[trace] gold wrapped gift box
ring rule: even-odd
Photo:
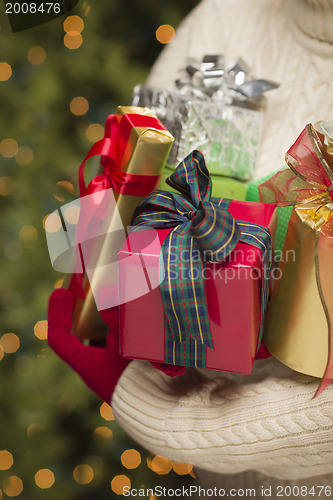
[[[117,262],[117,255],[126,237],[126,228],[130,225],[132,216],[136,207],[147,195],[151,190],[156,188],[173,142],[173,137],[164,127],[155,115],[147,108],[119,106],[116,111],[120,124],[123,119],[131,129],[123,152],[119,159],[117,169],[128,174],[151,176],[156,176],[153,186],[151,178],[146,194],[138,196],[120,193],[113,189],[113,194],[117,205],[117,213],[111,214],[102,222],[106,228],[103,238],[96,238],[86,267],[89,277],[85,274],[83,280],[85,299],[77,299],[74,314],[74,333],[81,339],[99,340],[105,338],[107,333],[105,324],[101,319],[97,309],[96,302],[99,291],[112,288],[117,289],[118,281],[117,273],[106,273],[106,266],[110,263]],[[119,215],[124,229],[123,237],[119,237]],[[142,176],[139,180],[142,189]],[[135,119],[138,115],[139,126]],[[111,132],[111,141],[115,139]],[[145,125],[145,116],[148,124]],[[118,231],[118,237],[114,236]]]
[[[324,379],[316,394],[320,394],[333,378],[332,324],[333,314],[333,192],[333,156],[328,152],[327,139],[324,133],[317,132],[312,125],[307,125],[285,157],[290,169],[279,172],[271,179],[260,186],[261,199],[267,202],[275,201],[280,206],[293,205],[283,250],[276,276],[266,321],[264,343],[272,355],[291,368],[302,373]]]
[[[264,340],[266,346],[272,355],[291,368],[302,373],[322,378],[326,368],[328,354],[328,341],[327,320],[318,289],[316,267],[315,263],[317,232],[316,228],[308,223],[312,220],[304,213],[305,205],[298,208],[294,208],[291,215],[276,281],[267,318]]]

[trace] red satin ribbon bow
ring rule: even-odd
[[[160,177],[157,175],[151,175],[129,174],[120,170],[120,166],[124,159],[127,150],[128,140],[133,127],[143,127],[161,130],[166,130],[159,120],[153,117],[149,116],[134,114],[126,114],[122,116],[113,114],[108,116],[106,121],[104,138],[94,144],[83,161],[79,168],[79,184],[81,197],[104,189],[113,188],[119,193],[135,196],[147,196],[156,186]],[[84,177],[84,170],[86,161],[91,157],[102,155],[101,163],[104,168],[104,172],[96,177],[89,183],[88,187],[85,186]]]
[[[84,268],[80,243],[93,238],[98,230],[98,220],[103,220],[107,211],[107,206],[110,202],[110,192],[106,190],[112,189],[121,194],[144,197],[157,187],[161,175],[152,175],[130,174],[120,170],[120,166],[129,161],[132,149],[128,144],[131,132],[134,127],[158,130],[167,130],[156,117],[131,113],[122,115],[114,114],[109,115],[106,121],[104,137],[93,145],[80,166],[78,175],[79,179],[80,197],[85,197],[81,204],[80,217],[77,229],[76,238]],[[103,168],[103,172],[92,179],[86,188],[84,178],[84,172],[86,161],[94,156],[101,156],[101,164]],[[77,274],[72,277],[70,288],[75,296],[84,298],[82,284],[83,274]],[[90,196],[98,192],[101,196]]]

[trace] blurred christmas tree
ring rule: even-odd
[[[46,340],[47,326],[46,319],[47,299],[53,288],[61,285],[61,276],[52,270],[45,242],[43,219],[62,204],[78,196],[76,178],[77,168],[93,142],[101,137],[106,116],[120,104],[128,104],[134,84],[144,82],[151,65],[163,46],[156,38],[156,31],[161,24],[176,27],[189,10],[197,4],[198,0],[159,2],[151,0],[114,0],[97,2],[81,1],[71,13],[36,27],[15,33],[9,33],[8,22],[3,13],[0,34],[0,97],[1,103],[0,126],[1,285],[0,382],[1,405],[0,424],[0,498],[19,496],[28,500],[63,500],[116,498],[126,483],[135,487],[156,485],[175,486],[181,474],[181,484],[195,484],[188,466],[173,464],[165,459],[148,455],[126,436],[114,421],[110,407],[101,404],[74,373],[49,350]]]

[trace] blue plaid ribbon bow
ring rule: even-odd
[[[258,247],[262,253],[263,270],[261,296],[261,322],[258,346],[259,348],[263,332],[263,322],[267,306],[271,260],[271,235],[269,230],[265,227],[244,221],[237,221],[227,210],[231,200],[211,197],[212,183],[203,155],[198,151],[193,151],[179,164],[174,173],[166,180],[167,184],[178,190],[180,194],[166,191],[153,191],[135,210],[132,221],[132,226],[136,226],[134,230],[142,230],[148,227],[159,228],[173,228],[164,241],[161,250],[160,272],[165,269],[165,275],[160,288],[164,308],[165,330],[165,363],[206,368],[206,348],[214,349],[209,320],[204,285],[204,271],[205,261],[218,262],[222,261],[232,252],[239,241]]]

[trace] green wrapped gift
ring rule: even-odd
[[[243,182],[230,178],[211,174],[212,184],[212,196],[222,198],[229,198],[234,200],[238,200],[245,201],[247,193],[247,184]]]
[[[174,172],[175,168],[172,166],[166,165],[161,176],[157,189],[175,192],[178,192],[166,183],[166,179]]]
[[[277,229],[275,239],[275,249],[277,260],[282,251],[286,235],[288,225],[292,209],[291,205],[284,207],[278,207],[277,210],[278,216]],[[259,196],[258,186],[272,177],[275,174],[269,174],[269,175],[259,180],[249,183],[247,191],[246,201],[253,201],[258,202],[260,201]]]
[[[212,196],[222,198],[227,198],[244,201],[246,200],[247,185],[240,181],[231,178],[218,175],[211,175],[212,183]],[[159,182],[158,189],[176,192],[174,189],[166,184],[166,179],[174,172],[175,168],[172,166],[167,165],[164,169],[163,173]]]

